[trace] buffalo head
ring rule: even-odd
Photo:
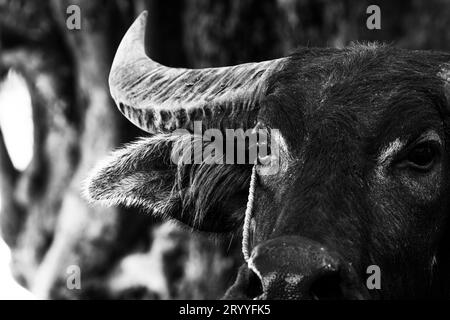
[[[302,49],[288,57],[276,60],[229,67],[191,70],[165,67],[151,60],[145,53],[144,40],[147,14],[143,13],[126,34],[117,52],[110,75],[111,93],[121,112],[133,123],[151,135],[116,152],[93,173],[86,188],[88,199],[110,205],[121,204],[140,207],[163,217],[176,220],[201,231],[220,233],[244,231],[243,250],[246,260],[226,297],[233,298],[264,298],[299,299],[346,298],[350,299],[385,298],[448,297],[450,276],[448,230],[450,168],[449,163],[450,55],[445,53],[403,50],[381,45],[356,44],[344,49]],[[195,120],[201,122],[201,131],[214,128],[221,132],[231,129],[277,129],[277,152],[267,156],[278,163],[278,170],[270,172],[264,168],[274,162],[259,158],[246,164],[210,163],[186,163],[173,161],[173,154],[194,139]],[[381,288],[366,287],[368,268],[381,272]],[[203,149],[212,142],[202,141]]]

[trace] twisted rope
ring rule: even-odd
[[[245,218],[244,222],[242,240],[242,251],[245,261],[248,262],[250,255],[249,243],[250,241],[250,225],[252,216],[254,200],[255,187],[256,175],[256,163],[252,169],[249,191],[247,203],[245,214]]]

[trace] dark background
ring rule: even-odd
[[[13,254],[13,271],[18,281],[38,296],[46,298],[196,298],[219,298],[233,279],[238,265],[242,263],[239,235],[218,238],[195,234],[168,224],[162,224],[144,213],[129,209],[89,206],[80,196],[81,183],[93,166],[114,148],[145,134],[132,126],[118,112],[109,96],[107,80],[110,66],[119,41],[136,16],[144,9],[149,9],[148,50],[152,58],[169,66],[195,67],[220,66],[276,58],[290,53],[298,46],[324,46],[343,47],[354,41],[374,41],[387,42],[403,48],[450,50],[450,0],[351,1],[347,0],[133,0],[0,0],[0,79],[12,68],[25,77],[31,95],[34,129],[33,157],[28,168],[21,172],[15,169],[9,156],[0,129],[0,167],[1,231]],[[69,31],[66,26],[66,7],[76,3],[81,9],[81,30]],[[381,30],[367,30],[366,25],[366,7],[376,3],[381,9]],[[66,288],[67,268],[76,264],[81,270],[82,290],[70,290]]]

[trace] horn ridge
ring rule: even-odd
[[[179,128],[191,129],[194,121],[204,121],[204,128],[221,128],[226,124],[232,128],[249,126],[238,119],[249,119],[247,113],[253,113],[257,110],[267,88],[267,80],[273,72],[280,69],[283,65],[286,58],[268,61],[216,68],[196,69],[172,68],[164,66],[154,61],[146,55],[144,42],[146,25],[148,14],[145,10],[136,20],[128,30],[119,46],[110,71],[109,82],[111,94],[119,109],[133,124],[150,133],[162,132],[167,133]]]

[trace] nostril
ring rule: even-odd
[[[310,294],[313,300],[340,300],[345,298],[342,288],[342,280],[340,275],[336,272],[337,273],[328,273],[322,276],[313,282],[310,288]]]
[[[249,279],[246,295],[251,299],[257,298],[263,294],[263,287],[260,279],[256,273],[250,269],[249,272],[249,276],[248,281]]]
[[[359,275],[350,263],[343,259],[340,254],[323,246],[319,243],[306,238],[294,236],[284,236],[269,240],[254,247],[246,266],[245,273],[241,278],[240,294],[249,298],[264,299],[305,299],[338,300],[346,299],[357,300],[370,297]]]

